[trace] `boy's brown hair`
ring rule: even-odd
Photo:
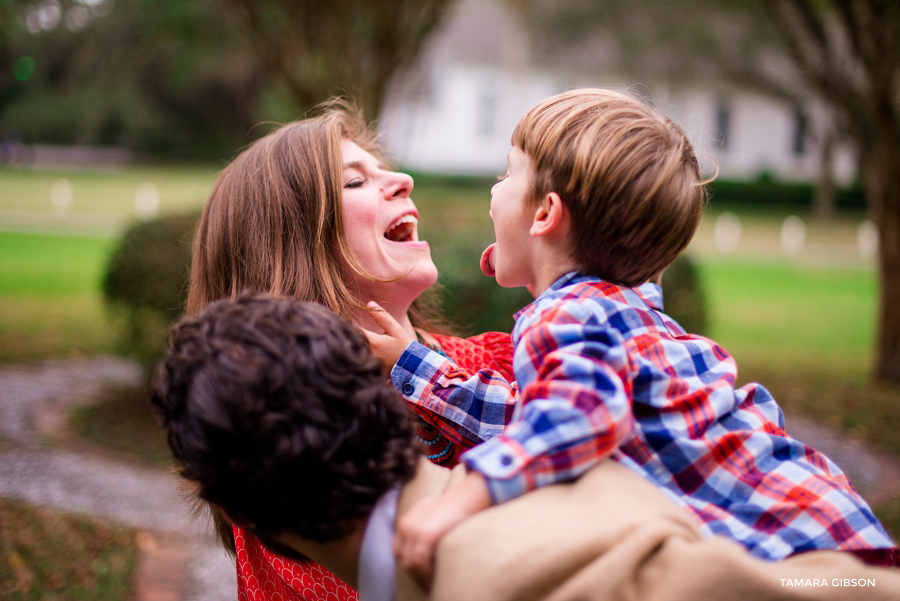
[[[621,92],[598,89],[577,89],[556,95],[535,106],[520,121],[512,134],[512,144],[522,150],[532,162],[530,202],[535,202],[551,191],[559,194],[572,216],[572,257],[584,273],[627,286],[639,285],[659,275],[687,246],[699,223],[706,196],[706,187],[692,146],[681,129],[670,120],[642,102]]]

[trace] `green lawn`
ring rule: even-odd
[[[786,411],[804,414],[860,440],[875,444],[900,457],[900,387],[872,385],[868,377],[872,364],[877,305],[877,283],[874,269],[845,269],[749,264],[737,261],[707,261],[699,265],[710,309],[710,336],[727,349],[737,361],[739,383],[757,381],[767,387]],[[900,504],[895,503],[885,510],[895,532],[900,533]]]
[[[0,236],[0,292],[3,296],[26,294],[48,298],[57,298],[68,295],[91,295],[97,292],[105,262],[116,242],[113,238],[82,237],[58,235],[40,235],[2,231]]]
[[[105,313],[99,290],[103,269],[116,240],[109,238],[0,232],[0,362],[30,361],[51,356],[65,356],[111,352],[114,347],[115,333]]]
[[[699,267],[710,310],[711,336],[736,357],[739,367],[743,362],[763,366],[779,366],[784,369],[820,369],[854,378],[861,376],[871,364],[877,302],[877,276],[873,269],[852,269],[805,268],[789,265],[763,265],[732,261],[703,261]]]
[[[172,212],[196,207],[204,202],[222,165],[208,164],[192,166],[131,167],[117,171],[94,171],[90,170],[60,171],[31,170],[22,168],[0,167],[0,208],[45,211],[51,211],[50,191],[53,184],[60,179],[69,179],[73,194],[72,213],[109,213],[130,216],[133,210],[134,195],[140,185],[148,182],[154,184],[159,190],[161,212]]]
[[[142,184],[151,183],[158,189],[160,214],[190,210],[203,206],[221,165],[201,165],[184,167],[134,167],[117,171],[42,171],[0,166],[0,230],[58,232],[97,235],[118,235],[126,225],[136,219],[134,205],[136,191]],[[54,214],[51,198],[51,189],[56,182],[64,179],[70,183],[72,194],[72,203],[67,215],[63,217]]]

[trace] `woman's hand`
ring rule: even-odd
[[[398,519],[393,545],[394,554],[415,580],[427,591],[431,588],[434,573],[434,559],[436,548],[442,537],[466,519],[491,505],[491,498],[484,478],[479,472],[469,472],[465,479],[457,486],[438,496],[426,497],[416,503]]]
[[[366,305],[374,322],[383,329],[384,333],[380,334],[364,329],[363,331],[367,338],[374,355],[378,357],[382,362],[385,371],[388,375],[406,348],[413,339],[401,325],[391,315],[375,302],[371,301]]]

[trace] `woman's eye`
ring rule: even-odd
[[[350,189],[362,187],[365,183],[365,179],[356,178],[344,184],[344,189]]]
[[[502,174],[504,175],[500,175],[497,177],[498,181],[502,181],[508,178],[510,176],[507,174]]]

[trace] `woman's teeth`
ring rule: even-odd
[[[417,223],[417,219],[412,215],[406,215],[393,223],[391,227],[384,233],[384,237],[389,240],[397,242],[403,242],[412,241]]]

